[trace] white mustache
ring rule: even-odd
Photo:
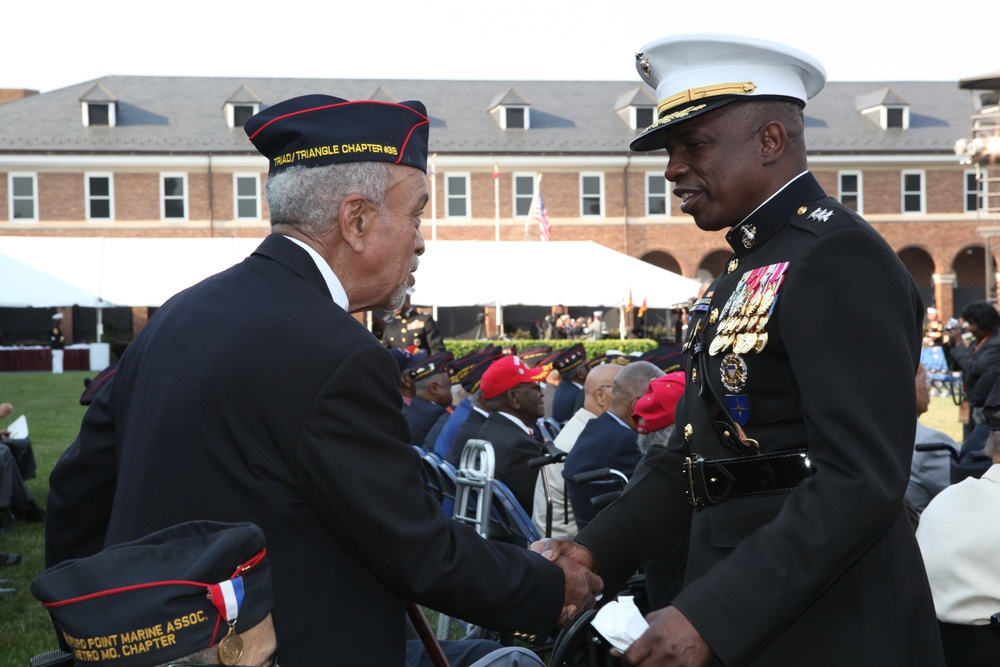
[[[411,263],[409,271],[411,273],[417,271],[419,264],[419,258],[415,256]]]

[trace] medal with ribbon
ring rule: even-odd
[[[242,656],[243,650],[242,640],[235,630],[235,626],[244,597],[244,590],[242,577],[235,577],[228,580],[209,586],[207,596],[228,624],[230,630],[220,641],[218,645],[218,654],[221,664],[227,666],[236,665]]]

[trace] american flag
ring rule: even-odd
[[[548,215],[543,200],[539,191],[535,198],[530,211],[529,218],[538,222],[540,229],[540,237],[542,241],[550,241],[550,224]]]

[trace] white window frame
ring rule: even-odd
[[[10,222],[22,223],[39,221],[39,208],[38,185],[37,173],[31,172],[10,172],[8,175],[8,218]],[[29,218],[15,218],[15,202],[28,199],[28,197],[20,196],[15,196],[14,189],[14,180],[20,178],[30,178],[32,186],[32,193],[30,198],[32,205],[33,216]]]
[[[160,174],[160,198],[159,196],[161,221],[168,222],[186,222],[189,217],[189,198],[188,175],[185,173],[179,173],[165,172]],[[167,196],[165,192],[165,181],[169,178],[181,178],[184,192],[181,198],[184,208],[184,215],[181,217],[166,217],[166,210]],[[178,199],[174,195],[171,199]]]
[[[978,213],[980,208],[984,207],[985,189],[987,175],[985,170],[983,170],[981,182],[976,182],[980,176],[975,169],[964,170],[963,177],[963,209],[965,213]],[[969,196],[974,194],[976,206],[970,209],[968,205]],[[969,184],[970,176],[975,184],[974,189],[970,189]]]
[[[645,213],[647,217],[652,217],[659,218],[671,216],[671,200],[670,184],[665,178],[663,171],[649,171],[645,173]],[[662,197],[664,202],[664,212],[660,213],[652,212],[650,206],[651,200],[655,197],[657,198]],[[663,182],[664,188],[664,193],[652,193],[650,187],[651,181],[655,179]]]
[[[116,127],[116,119],[117,105],[112,102],[83,102],[81,107],[82,115],[82,122],[85,127],[91,127],[90,116],[90,106],[106,106],[108,113],[108,125],[94,125],[94,127]]]
[[[531,213],[531,203],[535,198],[535,186],[537,183],[534,172],[526,171],[515,171],[511,176],[511,211],[513,211],[515,218],[527,218]],[[517,183],[525,179],[531,183],[531,195],[518,194],[517,189]],[[519,201],[524,201],[528,203],[523,213],[517,213],[517,205]]]
[[[103,222],[115,220],[114,201],[114,182],[113,173],[109,172],[84,172],[86,219],[88,222],[93,221]],[[108,209],[109,213],[108,217],[93,217],[91,213],[91,205],[92,201],[105,199],[105,196],[92,195],[91,190],[91,178],[106,178],[108,181],[108,194],[106,198],[108,202]]]
[[[917,215],[926,213],[926,175],[925,170],[902,170],[900,177],[901,196],[900,203],[900,213],[906,215]],[[906,182],[907,176],[919,176],[920,180],[920,189],[919,193],[914,193],[906,190]],[[919,194],[920,205],[918,211],[910,211],[906,210],[906,201],[907,195],[912,195]]]
[[[581,172],[579,176],[579,187],[580,197],[579,202],[580,218],[604,218],[606,210],[604,172]],[[597,178],[599,182],[599,192],[596,196],[599,198],[600,212],[596,214],[585,212],[584,200],[595,196],[595,195],[584,192],[584,184],[586,180],[591,178]]]
[[[526,130],[530,129],[530,107],[523,105],[505,105],[501,107],[502,111],[501,116],[501,127],[505,130],[509,129],[514,130]],[[508,127],[507,116],[507,112],[512,109],[518,109],[523,110],[524,127]]]
[[[227,124],[229,128],[236,128],[235,111],[237,107],[251,107],[252,111],[252,115],[256,115],[260,109],[260,104],[256,103],[234,103],[230,102],[226,104],[226,112]]]
[[[469,172],[460,173],[450,172],[445,174],[445,217],[452,219],[467,219],[471,218],[472,205],[471,198],[471,180]],[[460,199],[464,200],[466,213],[463,215],[453,215],[450,209],[450,205],[453,199]],[[464,181],[465,187],[465,193],[461,195],[455,195],[450,192],[453,179],[460,179]]]
[[[845,193],[843,189],[843,176],[854,176],[857,180],[857,191],[850,193],[857,198],[857,207],[856,211],[859,215],[863,215],[864,211],[863,190],[863,172],[858,170],[844,170],[838,172],[838,200],[843,202],[843,197]]]
[[[245,173],[233,173],[233,220],[261,220],[261,198],[260,175],[255,173],[251,174]],[[241,196],[239,193],[239,183],[241,179],[253,179],[255,192],[253,196]],[[240,215],[239,206],[240,202],[246,200],[254,200],[256,214],[252,216],[244,216]]]

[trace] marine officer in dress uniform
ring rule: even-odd
[[[733,35],[671,36],[646,45],[635,57],[639,76],[657,90],[658,118],[630,144],[635,151],[667,150],[666,176],[685,213],[704,231],[724,231],[733,253],[724,272],[692,307],[685,355],[686,387],[676,411],[677,427],[665,446],[652,447],[621,498],[599,514],[574,542],[548,540],[534,545],[538,551],[571,556],[601,572],[608,591],[617,591],[643,560],[669,557],[672,545],[690,537],[684,588],[670,605],[647,616],[651,627],[623,654],[628,665],[943,665],[943,657],[927,580],[904,504],[916,417],[913,384],[920,349],[923,306],[912,281],[890,246],[859,216],[825,193],[807,167],[803,107],[825,85],[825,70],[813,57],[783,45]],[[859,342],[857,328],[880,333]]]
[[[396,348],[407,349],[412,352],[421,351],[433,355],[445,352],[445,347],[442,336],[434,319],[428,314],[419,313],[411,304],[411,295],[415,289],[409,288],[402,306],[386,321],[383,336],[383,343],[389,348]]]

